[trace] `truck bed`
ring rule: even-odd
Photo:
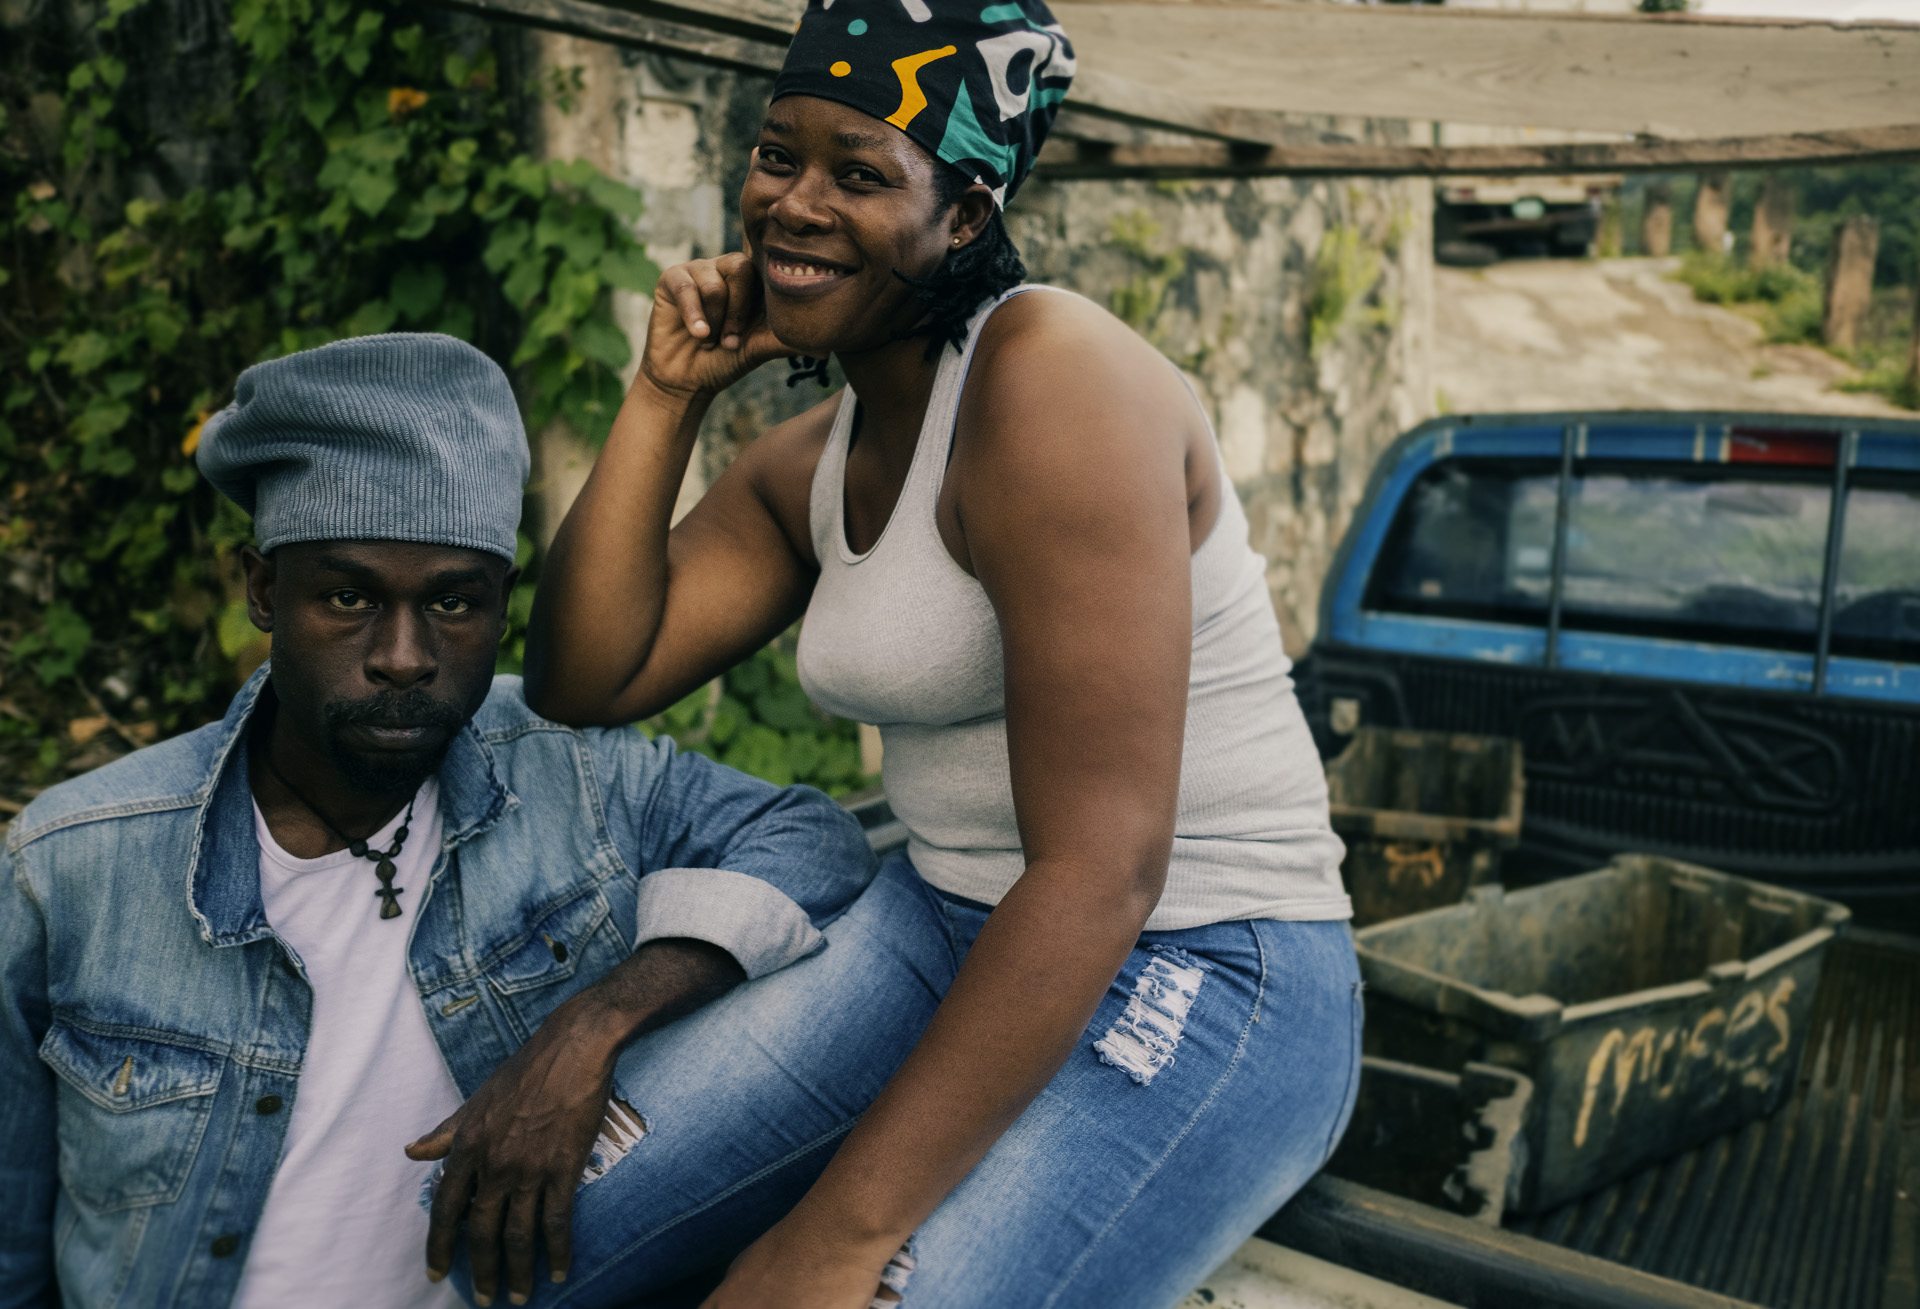
[[[1788,1105],[1770,1117],[1543,1216],[1507,1221],[1509,1230],[1759,1305],[1796,1309],[1905,1309],[1920,1302],[1914,1276],[1920,1085],[1920,940],[1858,931],[1835,942],[1818,995],[1799,1083]]]
[[[1261,1230],[1268,1239],[1471,1309],[1532,1309],[1543,1304],[1586,1309],[1913,1309],[1920,1304],[1920,963],[1920,938],[1849,928],[1830,952],[1812,1015],[1808,1049],[1794,1094],[1777,1113],[1552,1212],[1493,1227],[1393,1194],[1322,1175]]]

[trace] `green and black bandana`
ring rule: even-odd
[[[983,4],[978,0],[810,0],[775,85],[773,99],[802,94],[838,101],[897,127],[937,157],[989,187],[1001,208],[1029,173],[1075,70],[1072,46],[1041,0]]]

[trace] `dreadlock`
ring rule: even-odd
[[[1027,271],[997,204],[979,238],[949,254],[941,265],[926,279],[909,277],[896,270],[894,275],[911,286],[927,308],[928,320],[909,335],[930,335],[926,359],[933,362],[948,344],[958,351],[964,348],[969,320],[984,301],[997,297],[1026,278]],[[941,212],[950,207],[975,183],[972,177],[941,161],[935,173],[936,203]]]
[[[969,321],[983,302],[996,297],[1026,279],[1027,270],[997,204],[980,236],[964,247],[952,251],[928,278],[915,278],[895,270],[893,275],[910,286],[926,307],[927,319],[902,336],[930,336],[925,358],[932,363],[949,344],[958,352],[964,349]],[[935,177],[936,208],[944,213],[974,184],[973,179],[942,161],[937,163]],[[816,379],[822,387],[828,387],[827,360],[804,357],[789,358],[788,387]]]

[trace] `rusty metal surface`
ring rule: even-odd
[[[1911,1171],[1920,1111],[1920,944],[1880,941],[1866,933],[1840,939],[1831,950],[1810,1020],[1805,1059],[1791,1099],[1777,1113],[1538,1218],[1509,1218],[1509,1230],[1758,1304],[1783,1309],[1909,1309],[1916,1303],[1911,1278],[1916,1205],[1899,1184],[1903,1153]]]

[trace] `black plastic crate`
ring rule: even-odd
[[[1348,847],[1341,874],[1354,905],[1356,927],[1460,902],[1472,887],[1498,881],[1500,855],[1519,843],[1525,788],[1522,752],[1517,742],[1499,737],[1359,727],[1346,749],[1327,766],[1332,823]]]
[[[1534,1085],[1523,1170],[1509,1197],[1514,1213],[1549,1209],[1777,1109],[1792,1088],[1826,949],[1849,911],[1836,904],[1653,856],[1625,855],[1598,871],[1506,895],[1497,885],[1477,888],[1468,903],[1370,927],[1356,937],[1368,989],[1367,1053],[1445,1071],[1477,1061],[1522,1072]]]

